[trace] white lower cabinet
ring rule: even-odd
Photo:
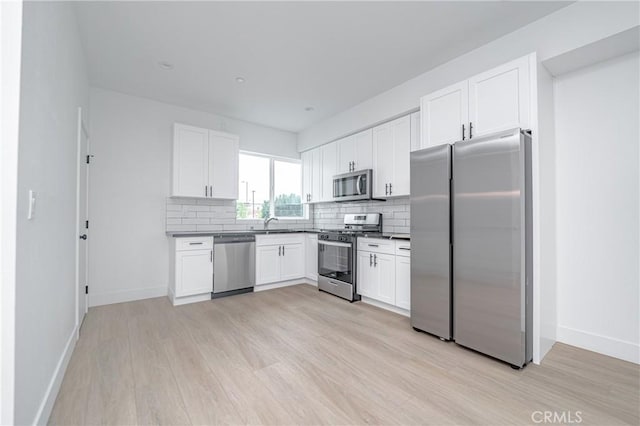
[[[358,293],[362,296],[407,310],[410,310],[410,259],[409,255],[410,245],[409,241],[393,241],[386,239],[365,238],[358,241],[357,278]]]
[[[305,275],[305,234],[294,234],[292,235],[260,235],[256,236],[256,285],[261,285],[303,278]]]
[[[172,246],[172,255],[170,285],[170,295],[174,305],[182,303],[182,301],[196,301],[192,296],[202,296],[201,299],[206,300],[210,295],[213,290],[213,237],[189,237],[187,238],[174,238]]]
[[[313,281],[317,281],[318,263],[318,239],[317,234],[307,234],[306,236],[305,259],[306,257],[305,274],[306,278]]]

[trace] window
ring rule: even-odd
[[[264,156],[241,153],[239,157],[239,196],[237,202],[237,219],[262,219],[272,216],[280,218],[304,218],[304,211],[301,195],[302,190],[301,173],[301,165],[299,161],[279,159]]]

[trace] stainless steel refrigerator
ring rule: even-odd
[[[428,332],[520,367],[532,359],[532,305],[531,137],[529,133],[515,129],[489,136],[418,151],[411,154],[411,233],[412,237],[411,276],[411,320],[413,327]]]

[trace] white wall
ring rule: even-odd
[[[558,272],[558,337],[560,341],[635,362],[640,364],[640,303],[639,194],[640,112],[639,55],[635,53],[594,65],[559,77],[555,84],[557,159],[557,228]]]
[[[536,51],[540,62],[640,24],[640,4],[636,2],[577,2],[505,36],[431,70],[308,128],[299,133],[298,150],[303,151],[339,138],[419,107],[419,97],[516,58]]]
[[[164,295],[168,292],[169,243],[165,233],[165,211],[170,185],[171,155],[173,123],[177,122],[230,132],[240,136],[240,149],[299,159],[295,134],[185,108],[100,89],[91,89],[90,152],[95,156],[90,166],[89,205],[89,306]]]
[[[25,2],[23,12],[22,57],[18,167],[17,249],[16,282],[15,424],[46,423],[76,338],[75,250],[78,232],[76,222],[77,108],[88,106],[88,87],[85,63],[72,4],[60,2]],[[37,193],[36,215],[32,220],[27,220],[28,192],[30,188]]]
[[[0,100],[0,144],[0,424],[9,425],[14,423],[15,324],[16,224],[18,161],[20,77],[20,64],[22,36],[22,1],[0,2],[0,91],[1,95]]]

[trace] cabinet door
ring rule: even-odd
[[[280,281],[281,271],[281,245],[271,245],[269,246],[260,246],[256,247],[256,283],[257,285],[270,283]]]
[[[312,155],[311,151],[307,151],[302,153],[301,152],[303,190],[302,201],[303,203],[307,203],[311,201],[310,197],[312,192]]]
[[[359,251],[357,255],[357,261],[356,292],[362,296],[374,298],[377,293],[377,285],[376,278],[373,273],[372,258],[373,254],[369,252]]]
[[[394,196],[404,196],[409,195],[410,187],[410,153],[411,129],[410,116],[405,116],[390,122],[393,144],[393,175],[390,181],[389,195]]]
[[[322,192],[322,157],[320,148],[317,148],[311,151],[312,176],[311,180],[312,184],[311,199],[312,202],[317,202],[321,200]]]
[[[395,303],[398,307],[409,310],[410,308],[410,257],[396,256],[396,269],[395,273],[396,293],[396,299]]]
[[[394,151],[391,127],[389,122],[373,128],[373,195],[377,198],[384,198],[388,196],[388,184],[393,180],[393,160]]]
[[[316,235],[307,235],[306,242],[305,254],[306,260],[306,277],[311,280],[317,281],[318,263],[318,240]]]
[[[375,254],[375,273],[377,277],[377,294],[376,299],[386,303],[394,305],[395,303],[395,290],[396,286],[395,279],[395,257],[397,256],[386,254]]]
[[[320,148],[321,150],[322,176],[321,201],[333,201],[333,178],[336,174],[337,160],[337,144],[334,142],[325,145]]]
[[[469,120],[473,127],[472,137],[478,137],[500,131],[517,127],[530,128],[530,117],[529,72],[528,57],[521,58],[469,79]]]
[[[350,136],[336,141],[337,147],[337,163],[336,174],[347,173],[351,171],[350,167],[353,161],[355,161],[356,153],[355,139],[354,136]]]
[[[354,171],[358,170],[373,169],[373,150],[372,146],[373,134],[373,129],[369,129],[353,135],[355,149],[354,164]]]
[[[209,183],[212,192],[209,197],[221,199],[230,199],[234,200],[238,199],[238,175],[239,153],[239,140],[237,136],[219,132],[209,131]]]
[[[189,250],[185,251],[176,251],[176,268],[175,272],[176,286],[176,297],[180,297],[207,293],[213,291],[213,263],[212,250]]]
[[[172,196],[193,197],[205,198],[208,194],[209,173],[208,156],[208,151],[209,147],[208,142],[208,130],[191,126],[175,124],[174,129],[173,154],[173,163]]]
[[[425,148],[442,144],[455,142],[463,139],[462,126],[465,125],[465,132],[468,137],[468,82],[464,81],[425,96],[421,100],[421,123],[422,129],[421,134],[422,140],[421,147]]]
[[[283,281],[302,278],[305,276],[305,262],[304,243],[293,243],[283,245],[281,261],[281,276],[280,280]]]
[[[412,113],[410,116],[411,126],[411,134],[410,151],[412,152],[421,149],[420,129],[420,111]]]

